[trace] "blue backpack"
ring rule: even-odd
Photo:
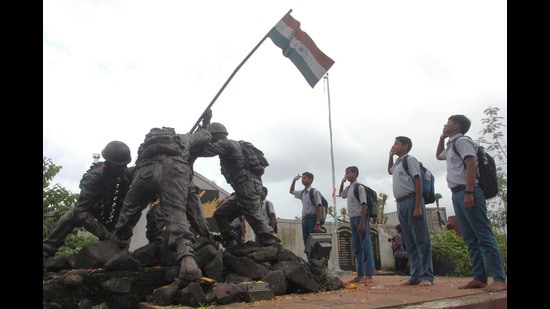
[[[423,186],[423,193],[422,193],[425,203],[426,204],[430,204],[435,202],[435,178],[431,172],[419,161],[420,172],[420,176],[422,180]],[[408,175],[412,177],[408,169],[408,164],[407,159],[408,155],[404,155],[402,159],[403,166]]]

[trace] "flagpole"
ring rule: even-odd
[[[328,74],[327,72],[324,77],[325,82],[326,80],[326,84],[328,103],[328,121],[329,125],[330,147],[331,162],[332,172],[332,182],[333,190],[332,194],[333,202],[333,208],[335,215],[338,214],[337,213],[336,202],[336,196],[335,192],[336,188],[335,181],[335,168],[334,163],[333,140],[332,130],[331,115],[331,111],[330,92]],[[335,223],[337,223],[336,220],[337,222],[336,216],[335,217]]]
[[[264,36],[251,51],[236,68],[223,85],[205,109],[204,111],[196,122],[193,126],[190,131],[192,134],[199,125],[202,119],[202,115],[212,106],[231,80],[244,64],[259,47],[267,38],[269,33],[269,30]],[[284,16],[288,15],[292,12],[291,8]]]
[[[333,189],[332,196],[333,200],[334,226],[334,235],[336,235],[336,241],[332,241],[335,245],[336,250],[335,259],[336,265],[334,270],[338,273],[342,272],[342,271],[339,265],[338,239],[337,228],[338,219],[337,218],[336,192],[335,172],[334,159],[332,131],[331,114],[330,89],[329,85],[328,72],[327,72],[324,77],[326,84],[328,103],[328,121],[329,125],[330,147],[331,160],[332,176],[332,183]]]

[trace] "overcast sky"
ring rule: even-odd
[[[440,205],[452,216],[451,193],[445,181],[446,162],[435,160],[435,148],[444,125],[451,114],[465,114],[473,123],[468,135],[479,138],[486,107],[498,107],[506,125],[507,117],[507,2],[498,0],[456,1],[323,1],[243,1],[144,1],[132,0],[110,1],[54,1],[43,1],[43,155],[63,167],[52,183],[58,183],[74,193],[79,193],[78,184],[83,174],[108,142],[120,139],[132,149],[132,166],[137,156],[137,150],[150,128],[168,126],[180,133],[188,132],[237,67],[275,24],[289,11],[322,51],[335,61],[328,74],[328,84],[324,78],[312,89],[293,64],[268,37],[235,75],[213,105],[213,121],[221,122],[228,128],[230,138],[248,140],[264,151],[270,163],[263,178],[278,217],[290,219],[301,215],[301,202],[288,193],[293,176],[308,170],[315,175],[314,184],[332,204],[333,175],[329,118],[331,122],[334,163],[334,186],[338,188],[347,166],[356,165],[360,170],[359,181],[390,197],[385,211],[395,211],[391,177],[387,172],[388,153],[396,135],[412,137],[413,145],[411,153],[435,173],[436,191],[443,195]],[[197,159],[195,170],[231,192],[231,188],[220,173],[218,157]],[[345,207],[347,201],[336,197],[336,208]],[[296,189],[304,188],[298,180]]]

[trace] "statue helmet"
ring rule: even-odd
[[[218,133],[223,133],[228,134],[226,127],[222,124],[218,122],[214,122],[210,124],[207,129],[211,134]]]
[[[102,151],[102,155],[105,159],[107,161],[113,164],[118,165],[127,165],[131,160],[131,156],[129,147],[124,143],[120,141],[110,141],[105,147]]]

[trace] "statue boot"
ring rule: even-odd
[[[195,280],[203,278],[202,277],[202,272],[198,267],[195,260],[194,256],[184,256],[181,261],[180,266],[178,278],[182,279],[184,281],[191,282]]]

